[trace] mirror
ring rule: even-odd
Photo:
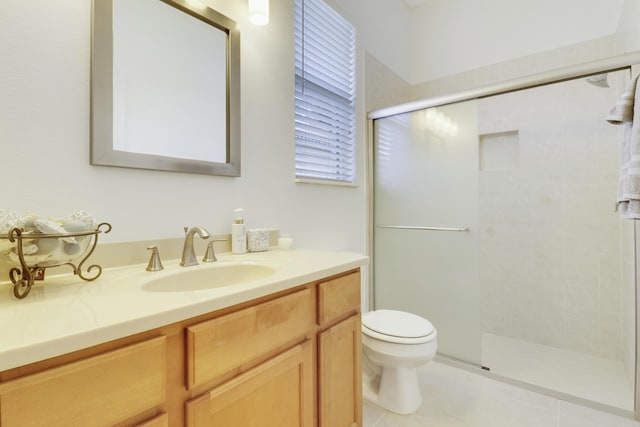
[[[240,49],[239,32],[234,21],[205,6],[199,7],[186,0],[93,0],[91,127],[91,164],[227,176],[240,176]]]

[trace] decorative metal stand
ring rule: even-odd
[[[8,238],[10,242],[15,242],[17,255],[20,263],[20,267],[14,267],[9,270],[10,281],[14,284],[13,293],[15,297],[21,299],[26,297],[29,293],[33,285],[35,280],[43,280],[45,271],[47,268],[65,265],[70,265],[73,269],[74,274],[87,281],[92,281],[98,278],[102,272],[102,267],[95,264],[87,267],[86,273],[94,272],[89,276],[84,273],[82,269],[84,264],[94,251],[98,240],[98,234],[102,232],[109,233],[112,228],[110,224],[105,222],[99,224],[94,231],[71,233],[49,234],[42,234],[26,233],[19,228],[13,228],[8,234]],[[72,261],[48,261],[31,265],[26,261],[24,251],[23,240],[27,240],[53,238],[59,239],[84,237],[89,235],[92,241],[88,243],[86,249],[76,257],[81,259],[77,266]]]

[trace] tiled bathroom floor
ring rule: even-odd
[[[437,361],[433,361],[418,370],[420,385],[423,396],[423,404],[416,413],[406,416],[390,413],[364,401],[364,427],[567,427],[640,427],[640,423],[632,420],[570,403],[495,380],[485,376],[454,367]]]
[[[482,363],[491,369],[491,372],[506,377],[618,408],[631,411],[634,404],[632,383],[626,377],[623,362],[599,358],[567,350],[531,343],[502,336],[485,333],[482,337]]]

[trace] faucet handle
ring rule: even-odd
[[[214,242],[226,241],[229,239],[224,238],[220,238],[218,239],[214,239],[209,242],[207,246],[206,252],[204,256],[202,261],[205,262],[216,262],[217,260],[214,250],[213,246]]]
[[[215,262],[219,259],[216,256],[215,252],[213,249],[213,244],[216,242],[225,242],[229,239],[212,239],[207,246],[207,250],[204,255],[204,258],[202,258],[202,262]]]
[[[162,265],[157,246],[153,245],[147,248],[147,249],[152,251],[150,259],[146,269],[148,271],[159,271],[164,269],[163,265]]]
[[[207,246],[205,254],[203,258],[202,262],[215,262],[218,260],[217,259],[214,252],[213,245],[214,241],[210,241]]]

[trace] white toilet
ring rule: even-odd
[[[416,369],[434,358],[437,348],[437,331],[429,321],[419,316],[406,312],[391,310],[377,310],[362,314],[363,381],[363,395],[364,399],[398,414],[408,414],[417,410],[422,403],[422,399],[418,384]]]

